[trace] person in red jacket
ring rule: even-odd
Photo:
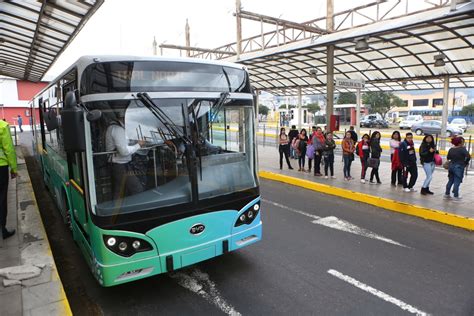
[[[365,183],[366,181],[365,179],[366,173],[368,166],[368,159],[370,155],[370,145],[369,141],[370,137],[368,134],[364,134],[362,137],[361,141],[357,144],[357,147],[356,152],[360,158],[361,164],[361,183]]]

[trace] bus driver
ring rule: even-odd
[[[125,109],[116,112],[116,120],[112,121],[108,127],[106,133],[106,152],[116,151],[112,155],[109,160],[112,164],[112,186],[113,198],[114,200],[139,193],[143,191],[143,187],[137,176],[135,174],[131,164],[133,154],[146,144],[144,140],[138,140],[137,144],[130,146],[128,137],[126,136],[125,127]]]

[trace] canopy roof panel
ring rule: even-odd
[[[86,22],[102,4],[104,0],[81,0],[77,1],[63,0],[44,0],[40,1],[30,0],[8,0],[0,2],[0,75],[33,81],[39,81],[62,52],[74,38]]]
[[[334,78],[364,79],[368,91],[386,90],[390,91],[410,89],[441,89],[444,75],[450,75],[452,87],[467,88],[474,88],[474,2],[460,4],[454,12],[446,7],[333,33],[261,51],[241,55],[238,61],[248,67],[254,87],[279,95],[296,95],[300,86],[304,94],[326,93],[326,55],[327,45],[335,45],[334,64]],[[355,51],[355,40],[366,37],[370,49],[363,51]],[[434,67],[434,56],[441,53],[445,55],[445,67]],[[310,69],[317,69],[317,77],[311,76]]]

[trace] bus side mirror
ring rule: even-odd
[[[64,147],[65,151],[69,153],[82,152],[86,150],[85,136],[84,115],[84,110],[78,105],[74,91],[68,91],[65,97],[64,106],[61,114],[61,118],[63,131]]]

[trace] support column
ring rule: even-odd
[[[327,130],[329,130],[330,118],[333,113],[334,107],[334,49],[335,49],[334,45],[329,45],[327,48],[327,87],[326,116],[326,122]],[[326,28],[328,32],[334,32],[334,0],[327,0],[327,7]]]
[[[302,128],[302,91],[301,87],[298,87],[298,130],[301,130]]]
[[[240,55],[242,52],[242,21],[240,16],[241,8],[241,2],[240,0],[236,0],[236,23],[237,29],[236,48],[236,57],[238,61],[240,59]]]
[[[259,92],[260,94],[259,90],[255,89],[254,94],[255,92],[255,109],[256,113],[255,113],[257,121],[257,125],[258,125],[259,109]]]
[[[155,55],[156,57],[157,53],[157,44],[156,37],[154,37],[153,44],[152,43],[153,47],[153,55]]]
[[[362,90],[358,89],[357,90],[356,96],[357,94],[356,108],[355,119],[356,117],[355,126],[355,130],[358,136],[359,135],[360,137],[360,118],[361,102],[361,91]]]
[[[190,39],[190,28],[189,26],[188,19],[186,19],[185,32],[185,38],[186,44],[184,45],[189,48],[191,46]],[[186,51],[186,56],[189,57],[191,56],[191,52],[189,49],[187,50]]]
[[[440,148],[445,150],[446,146],[446,142],[444,138],[442,138],[446,136],[447,125],[448,119],[448,112],[449,104],[448,106],[449,96],[449,76],[445,74],[444,79],[443,100],[442,119],[440,140]]]

